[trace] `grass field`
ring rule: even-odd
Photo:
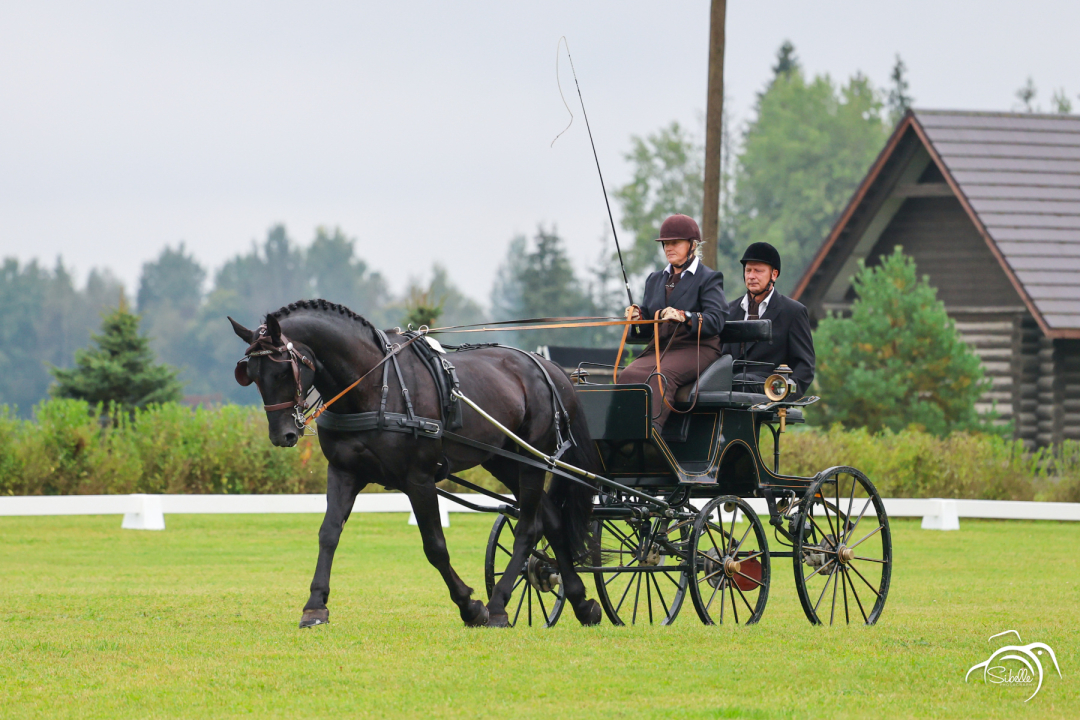
[[[296,626],[315,562],[318,516],[169,516],[165,532],[120,531],[120,517],[0,518],[0,717],[398,717],[615,718],[1080,717],[1080,524],[964,521],[960,533],[920,531],[917,520],[894,520],[895,572],[889,601],[879,626],[810,627],[799,606],[787,561],[777,560],[769,605],[760,626],[703,627],[688,602],[673,627],[580,627],[568,611],[557,628],[464,629],[436,572],[424,561],[418,534],[401,515],[357,515],[345,529],[332,580],[331,625],[300,632]],[[1030,690],[963,680],[967,668],[989,657],[988,636],[1006,629],[1017,629],[1025,642],[1045,641],[1055,650],[1064,679],[1050,670],[1038,695],[1025,705]],[[482,592],[483,552],[491,517],[454,514],[448,536],[453,562],[465,580]]]

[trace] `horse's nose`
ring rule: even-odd
[[[293,431],[289,431],[284,434],[285,446],[290,447],[294,446],[297,442],[298,438],[298,434]]]

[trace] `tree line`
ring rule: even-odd
[[[625,299],[611,238],[599,238],[596,261],[575,270],[556,227],[539,227],[533,236],[513,238],[489,298],[489,312],[464,294],[437,264],[427,285],[414,282],[402,296],[393,296],[384,277],[358,256],[356,242],[339,229],[319,228],[306,246],[293,241],[283,226],[274,226],[264,239],[211,273],[181,244],[167,248],[143,266],[133,305],[156,358],[175,368],[184,394],[218,396],[228,402],[253,403],[254,396],[231,381],[238,347],[222,321],[226,315],[251,320],[295,299],[322,297],[344,304],[382,327],[425,323],[456,324],[535,317],[620,315]],[[775,244],[785,260],[779,290],[790,291],[885,141],[889,132],[911,103],[903,63],[898,56],[887,90],[878,88],[860,73],[839,84],[827,75],[807,77],[790,42],[780,47],[771,78],[757,97],[752,118],[736,131],[728,121],[722,146],[722,188],[719,250],[729,299],[739,296],[742,284],[738,259],[745,245],[761,240]],[[50,367],[67,368],[98,326],[103,312],[121,303],[122,285],[106,271],[93,271],[84,287],[76,288],[69,271],[59,260],[53,269],[8,258],[0,274],[0,295],[6,311],[0,321],[0,403],[17,406],[22,415],[47,394],[52,378]],[[676,211],[701,219],[703,147],[694,134],[675,122],[645,137],[632,137],[627,157],[632,179],[613,193],[630,239],[623,252],[635,287],[663,262],[655,241],[663,218]],[[617,329],[601,328],[487,336],[529,349],[545,344],[611,346],[617,342]],[[708,264],[716,252],[705,249]]]

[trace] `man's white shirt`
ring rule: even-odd
[[[775,292],[775,286],[766,298],[759,304],[758,311],[758,318],[760,318],[764,315],[769,304]],[[744,312],[744,320],[749,320],[749,315],[748,309],[749,305],[749,294],[744,294],[741,300],[741,307]]]

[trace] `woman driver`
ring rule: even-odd
[[[659,239],[668,263],[664,270],[651,273],[646,280],[643,303],[626,308],[626,319],[652,319],[658,309],[665,323],[632,326],[631,337],[650,340],[645,350],[617,376],[618,383],[649,383],[653,389],[654,425],[661,430],[671,410],[667,403],[673,403],[676,391],[682,386],[696,382],[699,366],[702,371],[722,355],[718,336],[724,325],[725,300],[722,273],[706,267],[696,256],[696,249],[701,240],[697,222],[685,215],[671,215],[662,224]],[[650,377],[656,370],[655,344],[659,338],[661,354],[660,369],[664,379],[662,388],[657,376]],[[700,359],[698,342],[700,327]]]

